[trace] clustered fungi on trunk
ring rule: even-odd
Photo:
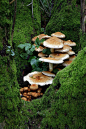
[[[23,81],[28,81],[28,83],[35,86],[35,85],[39,85],[39,86],[43,87],[43,86],[47,85],[52,84],[53,80],[55,76],[54,72],[53,74],[53,69],[56,68],[59,70],[61,70],[61,67],[58,66],[63,66],[63,68],[69,65],[70,65],[75,58],[76,56],[75,57],[75,53],[72,49],[72,46],[76,46],[76,43],[71,41],[72,40],[68,40],[66,41],[61,39],[66,37],[65,36],[65,35],[60,32],[56,32],[52,34],[50,35],[52,36],[44,35],[46,34],[41,34],[32,38],[32,40],[34,43],[36,39],[39,38],[39,40],[44,39],[46,40],[44,42],[40,44],[39,48],[35,47],[35,51],[39,52],[38,56],[40,57],[39,60],[43,62],[48,62],[49,64],[49,71],[47,71],[37,72],[37,71],[30,73],[23,77]],[[41,93],[42,87],[40,90],[39,90],[40,88],[36,89],[35,88],[35,92],[32,88],[31,90],[31,86],[29,84],[25,91],[25,87],[20,89],[21,94],[23,95],[22,99],[26,101],[31,101],[33,99],[43,95],[43,93]],[[45,55],[42,51],[47,48],[49,48],[51,52],[51,54],[50,55],[46,54]],[[33,45],[36,46],[36,44]],[[40,91],[41,92],[37,92],[39,91]]]

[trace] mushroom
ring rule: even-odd
[[[63,60],[61,59],[57,59],[50,57],[43,57],[38,59],[41,61],[50,63],[49,64],[49,70],[50,72],[53,71],[53,64],[59,64],[63,63]]]
[[[35,47],[35,51],[40,52],[42,52],[44,48],[44,47],[41,46],[37,47],[39,48]],[[37,46],[35,44],[32,45]]]
[[[31,90],[37,90],[38,89],[38,85],[36,84],[32,84],[30,87]]]
[[[57,49],[55,49],[55,52],[67,52],[72,49],[69,45],[64,45],[63,48]]]
[[[72,40],[68,40],[63,42],[65,44],[63,45],[75,46],[76,46],[76,43],[71,41]]]
[[[24,87],[23,89],[24,91],[28,91],[28,87]]]
[[[52,37],[44,34],[39,34],[41,35],[36,36],[33,38],[32,39],[32,40],[34,43],[38,36],[39,40],[47,38],[48,38]],[[43,44],[42,42],[41,44]]]
[[[51,48],[51,52],[54,52],[54,49],[58,48],[62,48],[63,46],[63,41],[60,39],[56,37],[52,37],[43,42],[43,45],[46,47]]]
[[[76,56],[75,55],[71,55],[69,59],[71,61],[73,61],[74,60]]]
[[[42,74],[42,72],[39,72],[35,71],[31,73],[30,73],[23,77],[23,80],[26,81],[27,81],[31,84],[36,84],[42,86],[50,84],[52,84],[53,80],[53,78],[52,77],[48,77],[48,76]]]
[[[65,61],[63,62],[63,66],[67,66],[71,64],[73,62],[70,60]]]
[[[69,55],[68,54],[56,53],[52,53],[54,54],[50,54],[49,57],[53,57],[52,58],[64,60],[69,58]]]
[[[70,50],[67,52],[69,55],[74,55],[76,53],[74,51]]]
[[[40,57],[44,57],[48,55],[41,52],[37,55]]]
[[[42,89],[43,88],[38,88],[37,93],[41,93]]]
[[[51,71],[42,71],[43,74],[47,76],[55,77],[55,74],[50,72]]]
[[[51,36],[54,36],[60,38],[65,38],[65,35],[63,33],[59,32],[54,32],[56,33],[52,33]]]
[[[27,101],[27,98],[25,97],[20,98],[24,100]]]

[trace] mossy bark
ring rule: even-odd
[[[64,128],[71,129],[76,129],[80,128],[84,129],[85,128],[86,118],[85,119],[86,113],[85,111],[86,107],[86,46],[84,49],[79,52],[77,56],[71,64],[62,70],[58,72],[53,82],[46,91],[42,98],[39,100],[35,100],[31,102],[28,108],[29,108],[30,112],[30,119],[35,123],[30,123],[31,127],[34,128],[34,127],[37,129],[40,125],[41,129],[49,128],[48,129],[54,128],[53,129],[59,128],[57,129],[66,129]],[[40,118],[40,123],[39,121]]]
[[[77,47],[76,48],[74,47],[75,50],[73,51],[77,50],[75,51],[77,52],[79,48],[78,41],[79,43],[79,38],[80,22],[80,5],[79,3],[78,5],[76,0],[68,0],[70,1],[66,0],[55,0],[53,9],[52,10],[51,17],[46,27],[46,34],[47,34],[51,35],[52,33],[60,31],[61,32],[66,35],[65,41],[66,40],[71,40],[77,43]]]

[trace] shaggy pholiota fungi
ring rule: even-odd
[[[34,43],[35,49],[36,52],[40,52],[37,57],[38,57],[39,61],[41,61],[41,63],[46,62],[50,63],[49,64],[49,71],[43,71],[41,72],[37,71],[31,72],[26,75],[23,76],[23,80],[24,82],[28,82],[28,86],[24,87],[20,89],[20,95],[21,95],[23,100],[28,101],[30,101],[34,99],[38,98],[42,96],[49,85],[52,84],[53,80],[55,76],[55,74],[53,72],[54,69],[58,69],[56,70],[59,71],[72,63],[72,61],[75,59],[76,55],[75,57],[75,53],[72,49],[72,46],[76,46],[76,43],[71,41],[72,40],[68,40],[66,41],[61,39],[66,37],[65,36],[65,35],[60,32],[54,32],[56,33],[52,33],[51,36],[45,35],[46,34],[41,34],[32,38],[32,42],[35,42],[38,37],[40,39],[38,40],[45,39],[45,42],[44,40],[42,44],[41,42],[39,47],[37,47]],[[43,53],[43,50],[48,48],[49,49],[51,54],[49,54]]]

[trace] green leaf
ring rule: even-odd
[[[18,47],[22,49],[25,47],[25,44],[19,44]]]
[[[46,39],[42,39],[39,41],[40,45],[42,41],[42,44],[45,40]]]
[[[35,46],[33,44],[30,50],[31,51],[33,52],[35,50]]]
[[[46,48],[45,50],[44,48],[42,52],[45,54],[51,54],[51,52],[49,48]]]
[[[23,53],[19,55],[24,59],[27,59],[28,56],[27,53]]]
[[[30,56],[29,60],[27,61],[30,62],[31,62],[32,59],[36,59],[36,56]]]
[[[27,44],[25,47],[25,51],[29,50],[31,48],[31,44]]]
[[[40,61],[36,59],[32,59],[30,63],[32,67],[32,65],[33,65],[37,66]]]

